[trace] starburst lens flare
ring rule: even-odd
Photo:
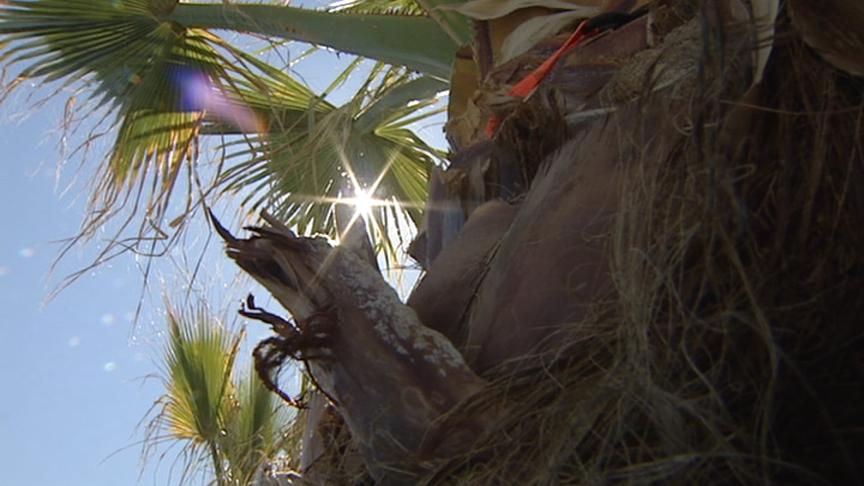
[[[352,193],[355,194],[351,197],[343,197],[333,200],[334,204],[347,206],[353,209],[353,214],[345,229],[342,231],[348,232],[359,221],[378,226],[375,217],[373,209],[377,207],[388,205],[386,201],[374,198],[374,189],[364,189],[354,181]],[[339,234],[338,241],[343,240],[344,234]]]
[[[375,199],[372,194],[365,190],[361,189],[356,189],[354,197],[348,199],[349,203],[354,206],[356,212],[360,217],[367,218],[371,217],[372,208],[375,206],[380,204],[381,202]]]
[[[230,99],[219,87],[215,85],[207,74],[200,70],[184,67],[178,67],[172,71],[172,81],[179,94],[179,109],[183,111],[203,111],[208,115],[230,124],[247,133],[263,133],[265,125],[259,116],[250,108]]]

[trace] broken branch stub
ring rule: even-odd
[[[450,446],[470,447],[470,441],[452,441],[443,439],[452,430],[440,430],[439,424],[452,423],[441,419],[459,403],[478,392],[486,383],[467,366],[462,356],[447,338],[422,324],[412,309],[400,301],[396,293],[373,267],[352,252],[333,247],[323,238],[297,237],[282,225],[246,228],[254,234],[248,239],[236,239],[211,215],[214,226],[226,243],[228,256],[266,288],[297,319],[299,332],[305,332],[300,323],[327,309],[333,314],[333,323],[310,332],[327,332],[326,339],[308,341],[326,343],[326,349],[297,350],[309,356],[326,356],[326,360],[309,358],[310,369],[322,390],[336,400],[338,410],[348,425],[370,471],[381,484],[410,483],[411,467],[419,463],[420,456],[441,456],[455,453]],[[484,418],[459,422],[460,431],[482,432]]]

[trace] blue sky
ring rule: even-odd
[[[152,347],[143,339],[154,333],[151,325],[142,323],[137,338],[132,332],[130,322],[138,301],[141,278],[131,261],[103,267],[78,281],[47,305],[42,305],[49,288],[48,271],[60,245],[53,242],[74,235],[82,215],[82,202],[57,196],[54,185],[55,138],[45,132],[55,129],[63,100],[57,100],[20,123],[9,123],[14,113],[3,106],[0,145],[4,170],[0,182],[0,221],[5,229],[0,240],[0,305],[4,310],[0,319],[0,384],[4,399],[0,401],[0,460],[4,485],[105,485],[134,484],[139,475],[139,447],[135,447],[107,456],[140,440],[134,429],[161,391],[157,381],[140,379],[154,371]],[[60,275],[85,263],[85,257],[72,254],[55,274]]]
[[[142,471],[140,442],[144,436],[140,422],[163,391],[156,378],[159,350],[163,343],[162,296],[165,291],[183,300],[182,255],[197,256],[205,236],[204,227],[170,259],[159,261],[148,288],[142,293],[142,270],[131,256],[117,259],[88,273],[46,304],[45,298],[64,276],[87,265],[99,247],[99,237],[65,257],[49,277],[49,270],[62,245],[56,242],[76,234],[85,209],[86,197],[81,182],[92,178],[92,164],[83,169],[73,190],[61,195],[62,189],[74,177],[76,167],[66,167],[58,182],[54,174],[58,157],[59,123],[63,115],[65,98],[59,97],[34,111],[23,98],[0,106],[0,154],[4,168],[0,181],[0,223],[4,229],[0,244],[0,387],[4,391],[0,403],[0,481],[5,486],[112,486],[130,484],[176,484],[177,475],[171,476],[172,454],[160,462],[154,457]],[[252,286],[246,282],[230,288],[224,283],[233,280],[234,269],[214,241],[208,249],[208,264],[196,287],[229,319],[234,319],[237,303]],[[304,66],[303,79],[319,92],[347,60],[323,55]],[[442,142],[440,123],[418,128],[423,136],[440,146]],[[132,323],[138,303],[143,299],[143,310],[134,328]],[[249,336],[253,339],[264,335],[263,329],[252,328]],[[302,52],[305,47],[295,46],[292,53]]]
[[[174,303],[182,305],[186,299],[184,270],[189,267],[182,257],[197,258],[209,233],[201,223],[184,245],[156,263],[147,288],[142,291],[143,269],[130,254],[93,269],[47,303],[46,298],[64,277],[87,266],[100,246],[101,235],[62,259],[55,270],[50,269],[63,245],[59,242],[76,234],[86,207],[86,195],[80,183],[66,194],[60,194],[75,168],[66,167],[57,184],[58,126],[66,101],[61,97],[34,111],[23,98],[0,106],[0,150],[5,174],[0,179],[0,223],[6,228],[0,242],[0,304],[5,310],[0,318],[0,385],[4,399],[0,401],[0,462],[3,486],[114,486],[124,484],[177,484],[177,467],[172,475],[173,453],[160,461],[158,455],[142,466],[140,442],[144,437],[142,420],[164,390],[157,378],[160,350],[164,343],[163,296],[167,294]],[[255,287],[245,279],[236,284],[234,264],[222,256],[221,245],[214,238],[207,249],[207,263],[197,279],[190,302],[203,295],[221,317],[235,322],[239,300]],[[266,329],[251,325],[245,351],[264,334]],[[91,163],[78,178],[85,183],[93,176]],[[268,304],[267,296],[258,287],[259,302]],[[135,315],[140,300],[144,303],[137,322]]]

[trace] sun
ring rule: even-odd
[[[365,219],[367,219],[371,216],[373,207],[380,203],[378,202],[370,192],[361,188],[355,188],[355,193],[353,197],[349,198],[349,203],[354,206],[356,214]]]
[[[353,214],[341,230],[342,232],[339,236],[337,241],[341,241],[345,235],[349,233],[354,226],[358,223],[368,230],[369,229],[366,225],[370,224],[375,227],[379,227],[375,217],[374,208],[386,205],[385,201],[374,198],[374,189],[365,189],[356,184],[353,189],[353,195],[350,197],[341,197],[335,200],[336,203],[353,210]]]

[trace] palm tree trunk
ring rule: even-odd
[[[255,234],[249,239],[236,239],[213,218],[214,226],[226,242],[228,256],[266,288],[297,319],[298,337],[284,340],[285,352],[305,358],[321,390],[330,397],[350,430],[370,472],[380,484],[412,484],[418,457],[446,457],[471,444],[465,435],[479,437],[489,416],[459,416],[458,433],[453,435],[450,423],[442,420],[446,413],[484,387],[485,381],[476,375],[447,338],[422,324],[412,309],[404,304],[375,268],[352,251],[331,247],[321,239],[299,238],[279,222],[265,216],[272,227],[251,229]],[[264,312],[262,321],[271,322],[272,314]],[[257,318],[253,313],[244,313],[248,317]]]

